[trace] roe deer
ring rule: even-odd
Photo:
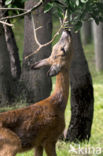
[[[50,57],[40,61],[32,65],[31,69],[36,69],[41,67],[44,66],[50,66],[50,71],[49,69],[48,74],[49,76],[53,76],[57,75],[56,78],[56,85],[54,91],[51,96],[45,99],[30,106],[23,108],[15,110],[2,113],[0,113],[0,156],[15,156],[17,152],[22,152],[30,149],[34,147],[35,149],[35,156],[42,156],[43,154],[43,149],[45,149],[47,156],[56,156],[55,144],[56,144],[58,138],[62,133],[64,129],[65,125],[65,120],[64,113],[66,106],[68,98],[69,84],[69,68],[71,60],[72,50],[72,41],[71,37],[70,32],[66,31],[63,31],[60,39],[56,45],[54,46]]]

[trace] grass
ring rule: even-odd
[[[96,148],[99,147],[103,149],[103,113],[103,73],[97,73],[95,69],[95,62],[94,53],[93,44],[91,44],[84,47],[85,51],[86,58],[87,58],[90,71],[92,75],[93,80],[94,92],[95,101],[94,108],[94,118],[92,128],[91,137],[89,143],[86,142],[80,143],[80,145],[84,150],[87,149],[87,146],[94,147]],[[24,38],[23,37],[23,21],[20,20],[19,23],[16,23],[14,31],[16,36],[16,40],[19,48],[19,52],[21,61],[22,61],[23,43]],[[58,141],[56,148],[58,156],[74,156],[74,153],[69,153],[70,145],[70,143],[66,143],[61,141]],[[66,120],[66,125],[68,126],[69,124],[71,112],[70,111],[70,103],[68,100],[68,103],[65,114]],[[34,151],[32,150],[24,153],[18,154],[16,155],[18,156],[33,156]],[[75,147],[76,150],[78,150],[78,144],[73,144],[72,142],[72,146]],[[97,154],[95,150],[94,154],[91,154],[91,156],[96,156]],[[103,156],[103,150],[101,154],[98,155]],[[81,155],[80,153],[79,155]],[[45,156],[45,153],[44,154]]]

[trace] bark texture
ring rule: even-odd
[[[95,55],[96,69],[98,71],[103,71],[103,23],[99,23],[99,25],[97,25],[94,21],[93,23],[93,33],[94,41]]]
[[[92,38],[92,32],[91,25],[91,21],[85,21],[87,22],[83,22],[82,31],[82,40],[84,45],[86,45],[90,43]]]
[[[78,34],[73,34],[73,42],[74,54],[71,67],[70,75],[71,93],[71,119],[69,127],[67,133],[66,140],[73,141],[81,141],[90,138],[92,122],[93,120],[93,109],[94,105],[93,90],[92,81],[91,76],[89,71],[88,66],[83,50],[80,38],[80,33],[76,33]]]
[[[21,79],[21,83],[23,83],[23,87],[24,91],[23,94],[25,95],[27,99],[25,100],[30,103],[39,101],[49,96],[51,91],[51,80],[48,76],[47,78],[47,68],[39,69],[41,70],[34,71],[28,68],[28,64],[31,64],[41,59],[45,58],[49,56],[51,52],[51,45],[48,46],[42,49],[35,55],[31,57],[25,61],[25,58],[23,61],[23,65]],[[37,35],[38,39],[41,44],[48,42],[50,39],[51,41],[52,31],[52,21],[51,12],[44,14],[44,7],[42,4],[42,6],[38,8],[34,13],[33,11],[35,26],[36,24],[36,28],[43,26],[41,29],[37,30]],[[32,53],[33,51],[37,49],[37,47],[36,43],[34,39],[33,27],[31,17],[31,15],[27,15],[26,17],[25,15],[24,26],[24,53],[23,58],[28,55]],[[25,3],[25,8],[28,9],[30,8],[38,2],[37,0],[35,2],[32,0],[30,0]]]
[[[18,49],[16,43],[15,37],[13,31],[11,27],[4,26],[5,34],[5,35],[7,46],[9,52],[10,60],[11,70],[12,76],[14,80],[18,80],[20,78],[21,70],[20,62],[19,58]]]
[[[0,105],[3,106],[5,105],[6,106],[9,102],[11,99],[11,92],[12,78],[10,68],[10,63],[9,54],[7,48],[5,39],[5,35],[4,30],[2,24],[0,24]]]

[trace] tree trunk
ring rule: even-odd
[[[92,32],[91,25],[91,21],[85,21],[87,22],[83,22],[82,31],[82,40],[84,45],[86,45],[90,43],[92,38]]]
[[[0,105],[2,106],[6,106],[9,102],[11,99],[11,90],[12,78],[10,69],[10,65],[9,54],[7,48],[5,39],[4,30],[2,24],[0,24]],[[1,12],[0,14],[1,16]]]
[[[76,33],[78,34],[73,34],[73,40],[74,54],[72,63],[71,68],[70,75],[71,93],[71,119],[69,127],[67,133],[66,140],[73,141],[81,141],[90,138],[92,122],[93,118],[93,108],[94,104],[93,91],[92,81],[90,73],[88,67],[87,63],[83,50],[81,43],[80,37],[80,33]]]
[[[11,70],[12,76],[14,80],[18,80],[20,78],[21,70],[20,62],[19,58],[18,49],[16,43],[15,37],[11,27],[4,26],[5,31],[5,35],[7,46],[9,52],[10,58]]]
[[[95,54],[96,68],[97,71],[103,71],[103,23],[99,23],[99,25],[97,25],[94,21],[93,23],[93,32],[94,42]]]
[[[9,54],[7,48],[5,39],[5,35],[4,31],[3,26],[4,25],[0,24],[0,104],[1,106],[5,106],[10,102],[11,98],[11,92],[12,78],[10,68],[10,63]],[[4,6],[3,5],[3,1],[1,0],[0,1],[0,7]],[[3,16],[3,12],[1,11],[0,10],[0,14],[1,18]]]
[[[47,78],[47,71],[48,71],[47,67],[36,71],[34,71],[28,68],[28,64],[31,64],[41,59],[45,58],[49,56],[51,52],[51,45],[48,46],[42,49],[35,55],[31,57],[25,61],[25,59],[23,59],[23,64],[21,80],[23,83],[25,89],[24,90],[23,94],[25,94],[26,100],[30,103],[39,101],[49,96],[51,91],[51,80],[48,76]],[[37,37],[41,44],[48,42],[50,39],[51,41],[52,33],[52,21],[51,12],[44,14],[44,7],[43,5],[40,7],[34,12],[33,13],[34,20],[36,27],[37,28],[41,26],[43,27],[37,31]],[[31,15],[27,15],[26,17],[25,15],[24,32],[24,53],[23,58],[24,58],[33,52],[38,48],[34,39],[33,25],[32,22]],[[25,9],[29,9],[30,8],[38,2],[37,0],[35,2],[32,0],[30,0],[25,3]]]

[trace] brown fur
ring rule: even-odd
[[[54,65],[55,62],[55,70],[57,69],[56,64],[60,65],[60,70],[57,76],[56,77],[56,84],[55,89],[51,96],[39,102],[25,108],[15,110],[6,112],[0,114],[0,156],[15,156],[17,152],[20,152],[31,149],[31,148],[35,147],[35,156],[42,156],[43,152],[43,148],[44,148],[47,154],[47,156],[56,156],[55,145],[59,136],[60,136],[64,129],[65,125],[64,113],[66,106],[68,98],[69,82],[69,62],[70,56],[69,52],[66,54],[68,55],[63,58],[61,58],[57,57],[56,62],[53,58],[54,56],[61,55],[61,52],[59,48],[60,44],[58,43],[56,47],[57,53],[53,52],[56,50],[53,50],[52,54],[49,59],[49,64]],[[35,65],[37,68],[42,66],[46,64],[47,66],[47,62],[43,61],[45,62],[41,63],[40,62]],[[70,44],[69,39],[67,43],[67,36],[64,40],[65,44]],[[68,46],[67,51],[71,51],[70,50],[70,46]],[[55,73],[52,69],[51,73]]]

